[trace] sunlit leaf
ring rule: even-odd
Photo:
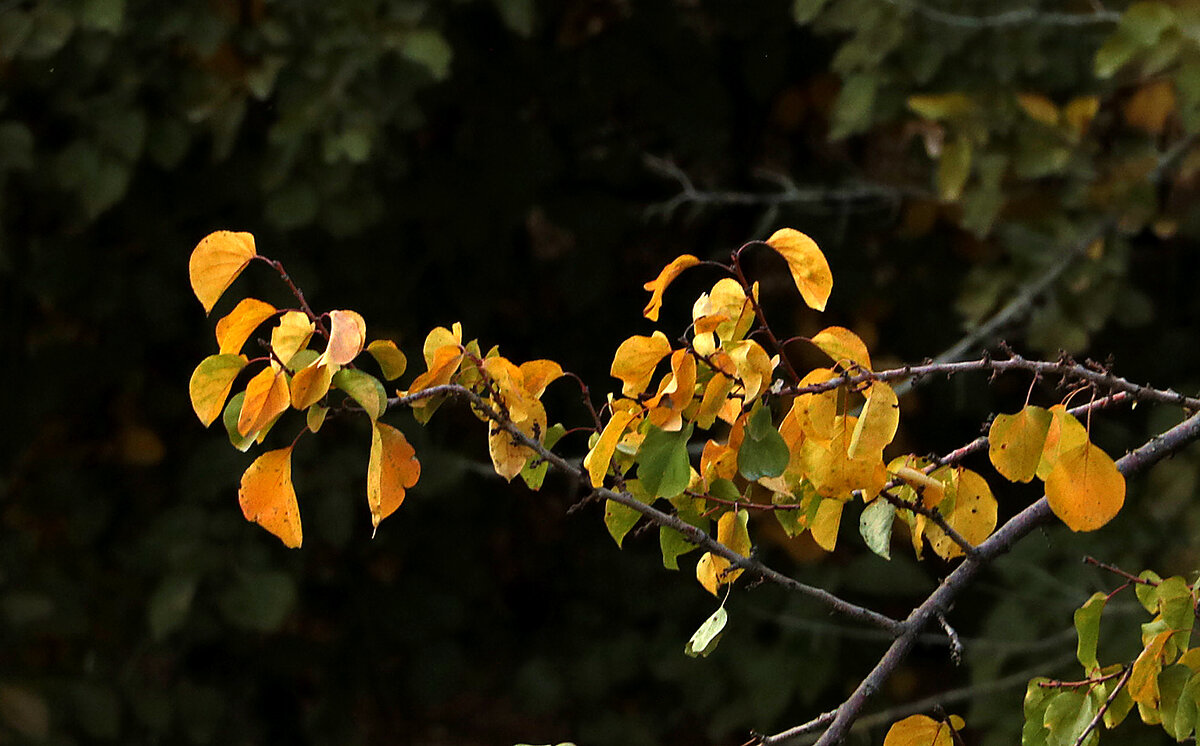
[[[856,423],[846,454],[852,459],[880,452],[892,441],[898,428],[899,418],[899,404],[894,390],[887,384],[880,380],[872,383],[866,392],[867,400]]]
[[[1163,665],[1163,650],[1172,634],[1173,630],[1167,630],[1158,634],[1149,641],[1135,660],[1128,682],[1128,688],[1130,696],[1134,702],[1149,708],[1158,708],[1160,696],[1157,679]]]
[[[1064,690],[1056,694],[1048,701],[1043,717],[1043,724],[1048,730],[1047,743],[1056,746],[1069,746],[1074,743],[1088,726],[1095,715],[1096,710],[1095,703],[1085,692],[1076,690]]]
[[[435,361],[438,351],[446,347],[462,347],[462,330],[461,323],[455,322],[450,330],[444,327],[436,327],[429,332],[423,344],[423,354],[427,369],[432,370],[435,366]]]
[[[832,289],[833,279],[827,260],[815,242],[808,236],[791,228],[784,228],[775,232],[766,242],[785,258],[794,281],[805,302],[809,307],[823,312]]]
[[[1029,405],[1014,414],[999,414],[994,419],[988,433],[990,459],[997,472],[1012,482],[1030,482],[1036,474],[1042,455],[1052,418],[1051,413],[1043,408]]]
[[[302,530],[296,495],[292,484],[291,465],[292,447],[269,451],[262,454],[254,461],[242,476],[239,492],[239,502],[246,519],[259,525],[276,536],[289,548],[298,548],[302,542]]]
[[[245,391],[245,396],[238,422],[238,432],[244,436],[259,432],[287,409],[290,403],[290,395],[285,372],[273,362],[248,381]]]
[[[769,386],[773,373],[773,364],[770,357],[758,342],[751,340],[741,340],[729,343],[724,347],[735,366],[737,378],[744,387],[744,400],[749,401],[758,397],[761,392]]]
[[[286,367],[293,368],[292,363],[297,353],[306,346],[316,327],[306,314],[300,311],[288,311],[281,317],[277,326],[272,330],[270,344],[275,355]]]
[[[407,357],[401,352],[393,341],[385,339],[377,339],[367,345],[366,350],[376,361],[380,367],[385,380],[391,381],[403,375],[407,366]]]
[[[420,462],[415,458],[415,451],[400,430],[375,420],[372,429],[372,439],[367,474],[367,497],[373,525],[377,529],[382,520],[391,515],[404,501],[406,491],[418,482],[421,472]]]
[[[525,387],[524,375],[515,364],[503,357],[496,355],[486,358],[483,362],[483,369],[499,390],[505,407],[513,421],[521,421],[529,418],[532,411],[540,405],[537,399]]]
[[[495,472],[509,481],[523,470],[536,453],[510,433],[494,422],[489,422],[489,451]],[[533,399],[526,417],[512,423],[520,432],[535,442],[540,442],[542,436],[546,431],[546,413],[541,403]]]
[[[1042,454],[1035,473],[1039,479],[1046,480],[1062,454],[1075,449],[1089,442],[1087,431],[1077,418],[1067,412],[1064,405],[1059,404],[1050,408],[1051,420],[1047,429]]]
[[[921,715],[912,715],[891,725],[885,737],[884,746],[953,746],[953,736],[949,724]]]
[[[410,389],[405,393],[412,394],[436,386],[448,384],[453,376],[458,370],[465,356],[463,349],[456,344],[452,344],[438,349],[433,355],[432,364],[427,372],[417,377],[412,383]],[[412,407],[421,407],[426,405],[427,399],[422,399],[413,402]]]
[[[290,393],[291,406],[299,410],[306,409],[322,399],[327,393],[331,385],[333,370],[330,366],[323,363],[318,360],[297,371],[291,380]]]
[[[215,329],[215,335],[222,354],[239,354],[246,341],[256,328],[276,313],[276,307],[253,298],[245,298],[239,302],[232,311],[217,322]]]
[[[858,336],[848,329],[838,326],[832,326],[822,330],[812,337],[811,342],[825,353],[837,363],[852,363],[870,371],[871,365],[869,353],[865,344]]]
[[[329,339],[323,357],[327,363],[338,366],[347,364],[360,354],[364,347],[366,334],[365,320],[357,312],[346,310],[329,311],[330,325]]]
[[[206,428],[220,416],[235,379],[247,362],[243,356],[234,354],[220,354],[206,357],[195,369],[189,382],[189,393],[194,412]]]
[[[1046,496],[1053,511],[1072,531],[1091,531],[1104,526],[1121,510],[1125,495],[1125,480],[1113,461],[1104,451],[1089,442],[1061,455],[1046,480]]]
[[[722,635],[728,619],[727,612],[722,604],[697,630],[689,640],[685,647],[685,654],[691,657],[707,657],[716,647]]]
[[[595,444],[584,459],[584,467],[589,473],[592,487],[601,487],[608,471],[611,460],[617,444],[634,415],[633,411],[621,409],[615,411]]]
[[[208,314],[220,297],[256,255],[255,241],[252,234],[244,232],[216,231],[203,238],[194,249],[189,259],[189,276],[193,291]]]
[[[662,332],[656,330],[651,337],[634,335],[626,340],[617,348],[611,368],[611,375],[623,381],[623,396],[635,397],[646,389],[660,360],[671,352],[670,342]]]
[[[1097,649],[1100,621],[1107,599],[1106,593],[1096,592],[1074,614],[1074,624],[1077,635],[1077,658],[1089,675],[1098,670]]]
[[[604,519],[605,526],[619,547],[622,547],[624,537],[640,519],[641,513],[633,508],[610,499],[606,501]],[[646,502],[646,495],[638,480],[627,480],[625,484],[626,492],[642,502]]]
[[[946,523],[971,545],[976,546],[990,536],[997,522],[997,503],[987,483],[979,474],[967,469],[944,467],[952,477],[953,508],[943,514]],[[936,524],[930,523],[926,529],[926,537],[935,553],[945,560],[963,555],[963,549],[955,542]]]
[[[545,359],[523,362],[519,367],[524,383],[524,389],[535,398],[540,398],[547,386],[565,374],[561,365],[554,361]]]
[[[663,295],[666,288],[682,271],[700,263],[698,258],[689,254],[680,256],[664,267],[656,279],[644,284],[644,289],[652,293],[651,299],[643,312],[645,318],[657,322],[662,304]]]
[[[358,369],[342,369],[332,376],[331,385],[347,393],[360,405],[371,419],[375,420],[387,410],[387,393],[383,385],[377,378]]]

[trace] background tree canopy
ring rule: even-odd
[[[465,408],[451,409],[427,430],[411,427],[426,476],[374,541],[361,495],[366,429],[297,450],[308,542],[292,553],[239,516],[235,481],[249,459],[195,424],[185,393],[192,364],[214,350],[207,321],[186,288],[187,253],[211,229],[250,230],[323,307],[356,307],[412,355],[429,327],[454,321],[518,357],[559,359],[603,394],[615,344],[643,326],[641,285],[681,252],[716,258],[785,224],[816,237],[840,283],[825,321],[853,328],[882,360],[918,360],[941,353],[1017,298],[1021,313],[969,340],[967,356],[1003,338],[1031,354],[1113,356],[1118,374],[1194,393],[1200,381],[1197,178],[1200,173],[1200,10],[1188,2],[1076,3],[856,0],[736,3],[719,0],[488,0],[298,3],[263,0],[9,0],[0,2],[0,285],[11,394],[0,476],[0,741],[62,743],[239,742],[481,744],[574,740],[582,744],[740,743],[751,729],[784,728],[839,700],[886,643],[766,587],[748,592],[756,620],[738,625],[709,659],[684,658],[682,646],[712,604],[694,583],[663,570],[652,534],[614,548],[593,507],[568,514],[573,485],[552,483],[535,496],[488,475],[485,437]],[[1200,453],[1190,450],[1135,482],[1128,511],[1095,536],[1054,529],[1028,540],[960,605],[967,660],[955,668],[936,644],[911,659],[883,696],[898,701],[974,686],[965,710],[980,744],[1015,742],[1024,680],[1071,662],[1071,613],[1105,578],[1077,561],[1088,552],[1125,567],[1191,573],[1200,561],[1200,510],[1194,502]],[[937,583],[947,566],[881,559],[846,544],[832,555],[781,534],[757,549],[810,582],[900,613]],[[975,436],[987,413],[1020,405],[1029,381],[929,381],[906,398],[905,449],[945,450]],[[782,262],[763,255],[752,268],[776,317],[811,335],[822,323],[798,309]],[[1140,413],[1095,424],[1097,438],[1114,453],[1171,423]],[[551,390],[546,408],[582,420],[578,398]],[[272,278],[251,272],[240,282],[274,302]],[[1130,725],[1122,743],[1158,742],[1162,734]],[[1000,492],[1002,516],[1016,511],[1030,495]]]

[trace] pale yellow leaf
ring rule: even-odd
[[[334,310],[329,313],[330,321],[330,331],[326,349],[322,356],[323,361],[336,366],[346,365],[361,353],[365,345],[366,329],[365,321],[361,315],[356,312],[347,310]]]
[[[194,293],[208,314],[223,293],[256,255],[255,242],[252,234],[243,232],[216,231],[203,238],[194,249],[189,260],[189,277]]]
[[[824,352],[837,363],[845,364],[852,363],[870,371],[871,365],[869,353],[865,344],[858,336],[848,329],[838,326],[831,326],[819,332],[811,339],[812,343]]]
[[[789,227],[777,231],[767,240],[768,244],[784,257],[797,287],[807,305],[816,310],[823,312],[832,289],[833,279],[827,260],[815,242],[808,236]]]
[[[304,312],[292,310],[283,314],[277,326],[271,330],[271,348],[278,359],[286,366],[290,366],[292,359],[298,351],[305,348],[315,329],[314,324]]]

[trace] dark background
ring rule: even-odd
[[[653,530],[613,546],[596,505],[567,513],[577,495],[553,475],[538,494],[488,475],[485,432],[469,412],[447,405],[426,429],[397,414],[423,462],[423,479],[372,541],[363,480],[370,434],[359,423],[337,422],[298,447],[295,473],[307,541],[293,552],[239,515],[236,480],[251,458],[196,422],[185,393],[191,368],[216,349],[211,325],[245,294],[285,304],[284,288],[261,266],[252,266],[208,320],[187,287],[186,260],[197,240],[217,228],[254,232],[260,252],[283,261],[318,309],[355,308],[367,318],[369,335],[393,337],[416,363],[426,331],[452,322],[516,360],[551,357],[607,393],[612,350],[631,333],[649,334],[641,285],[681,252],[715,259],[786,224],[815,236],[834,267],[835,293],[824,316],[802,309],[782,261],[758,251],[748,261],[778,330],[791,336],[837,323],[855,329],[881,364],[936,355],[1048,266],[1097,219],[1122,218],[1101,251],[1080,262],[1004,336],[1028,355],[1115,355],[1117,373],[1194,393],[1198,384],[1196,223],[1191,163],[1157,186],[1138,168],[1195,127],[1194,103],[1182,86],[1159,122],[1143,118],[1145,82],[1188,73],[1188,46],[1161,69],[1097,78],[1092,62],[1116,23],[949,26],[908,3],[565,0],[353,2],[9,0],[0,3],[0,326],[6,386],[0,480],[0,743],[117,743],[730,744],[801,722],[841,701],[885,643],[771,587],[735,590],[727,636],[710,659],[684,658],[683,643],[716,605],[691,577],[692,554],[677,575],[662,569]],[[1117,583],[1078,562],[1086,551],[1135,571],[1188,572],[1197,565],[1196,453],[1166,463],[1134,486],[1125,516],[1096,535],[1072,537],[1059,527],[1029,538],[962,602],[953,620],[968,640],[966,666],[953,667],[941,646],[923,647],[889,684],[877,707],[973,684],[980,696],[949,708],[966,715],[973,742],[1012,743],[1020,723],[1021,672],[1071,675],[1071,611],[1094,590]],[[936,560],[918,566],[898,541],[889,564],[862,548],[849,511],[833,556],[762,523],[755,534],[763,559],[799,577],[901,617],[948,569]],[[991,411],[1013,411],[1025,398],[1029,379],[933,381],[905,399],[897,453],[948,450],[975,436]],[[1012,95],[1032,90],[1060,103],[1095,94],[1100,110],[1083,137],[1064,145],[1021,114]],[[946,194],[922,138],[978,138],[963,195]],[[1144,407],[1095,422],[1096,436],[1114,455],[1180,415]],[[933,124],[906,108],[908,95],[957,91],[982,103],[970,118]],[[670,287],[662,322],[670,337],[681,332],[692,299],[715,279],[696,270]],[[1137,616],[1127,606],[1105,630],[1110,663],[1136,649]],[[587,415],[568,383],[546,393],[551,419],[582,425]],[[1037,495],[993,481],[1007,516]],[[673,166],[713,201],[684,201]],[[1048,406],[1064,396],[1048,382],[1033,397]],[[973,3],[939,3],[941,10],[978,15]],[[578,457],[586,447],[577,435],[559,450]],[[1124,743],[1160,735],[1127,727]],[[1035,5],[986,3],[988,13]]]

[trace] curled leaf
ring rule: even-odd
[[[797,287],[807,305],[818,311],[823,311],[832,289],[833,279],[827,260],[813,239],[797,230],[784,228],[777,231],[767,240],[767,244],[784,257]]]
[[[616,351],[611,369],[611,375],[623,381],[623,395],[629,397],[636,396],[644,391],[652,378],[655,368],[660,360],[671,352],[671,346],[666,336],[660,331],[655,331],[652,336],[633,336],[623,341]]]
[[[366,332],[365,320],[357,312],[346,310],[335,310],[330,312],[330,334],[326,350],[323,356],[328,363],[340,366],[351,362],[364,348]]]
[[[644,289],[652,293],[651,299],[643,311],[644,317],[652,321],[657,321],[662,304],[663,295],[667,286],[684,270],[700,263],[698,258],[688,253],[680,256],[664,267],[656,279],[644,284]]]
[[[200,241],[191,254],[189,261],[189,276],[193,292],[208,314],[224,292],[240,274],[256,254],[255,242],[252,233],[223,231],[212,232]]]
[[[367,475],[367,487],[368,503],[372,519],[372,524],[376,528],[402,504],[407,490],[416,484],[421,474],[420,462],[415,458],[415,451],[400,430],[377,421],[372,426],[372,440]]]
[[[239,502],[246,519],[259,525],[276,536],[289,548],[298,548],[302,542],[302,529],[296,496],[293,488],[290,462],[292,447],[264,452],[250,466],[242,476],[239,492]]]
[[[282,370],[273,363],[257,374],[248,382],[237,428],[240,435],[247,436],[261,431],[286,410],[290,403],[290,396],[286,376]]]
[[[700,626],[689,640],[685,647],[685,654],[691,657],[707,657],[717,646],[728,620],[727,613],[723,605]]]
[[[332,376],[331,382],[333,386],[347,393],[360,405],[373,422],[386,411],[388,405],[386,390],[380,381],[373,376],[357,369],[342,369]]]

